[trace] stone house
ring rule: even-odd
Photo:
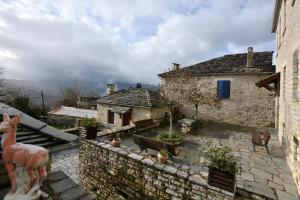
[[[159,120],[164,118],[168,113],[168,108],[163,106],[158,105],[153,91],[143,88],[132,88],[116,91],[114,91],[114,84],[107,84],[107,96],[102,97],[97,100],[98,121],[104,125],[108,125],[114,127],[119,127],[131,125],[137,121],[140,121],[148,119]]]
[[[195,118],[195,107],[191,104],[184,101],[184,94],[181,94],[177,91],[172,91],[168,85],[176,83],[183,84],[179,76],[175,76],[183,72],[188,72],[190,81],[184,83],[188,88],[190,83],[196,84],[199,90],[203,90],[202,84],[207,83],[212,84],[213,92],[221,101],[220,108],[212,108],[207,105],[200,105],[198,109],[199,117],[206,120],[213,120],[238,125],[253,127],[262,127],[274,124],[274,98],[271,92],[265,90],[265,89],[256,87],[255,83],[275,72],[275,67],[272,63],[273,51],[261,52],[253,52],[253,48],[249,47],[247,53],[233,54],[227,55],[202,62],[197,64],[182,68],[179,67],[179,64],[174,64],[172,70],[158,75],[161,79],[161,88],[167,96],[171,93],[178,93],[178,100],[182,105],[180,109],[186,117]]]
[[[278,130],[278,136],[284,150],[295,181],[300,192],[300,149],[299,145],[300,137],[300,88],[299,84],[300,80],[299,59],[300,59],[300,0],[276,0],[275,8],[274,12],[272,32],[276,34],[276,71],[280,76],[280,94],[276,99],[276,127]]]

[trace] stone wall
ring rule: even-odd
[[[300,1],[286,1],[285,5],[283,0],[278,14],[281,19],[281,23],[277,23],[276,38],[277,43],[276,52],[277,50],[276,59],[276,71],[280,73],[281,80],[280,81],[280,97],[277,98],[276,103],[276,114],[277,118],[276,123],[276,127],[278,130],[279,139],[287,156],[287,160],[289,164],[300,193],[300,149],[299,145],[300,141],[300,63],[299,65],[300,56]],[[286,23],[284,23],[284,9],[286,9]],[[298,62],[296,65],[294,60],[298,58]],[[292,6],[291,2],[295,4]]]
[[[112,126],[121,127],[122,125],[122,119],[119,114],[115,113],[114,114],[114,124],[109,124],[107,123],[108,117],[108,110],[111,106],[110,105],[102,104],[97,104],[97,108],[98,114],[97,121],[101,123],[102,124]]]
[[[229,192],[207,185],[207,170],[200,168],[192,170],[186,165],[179,165],[171,162],[167,165],[157,163],[148,157],[134,153],[126,148],[116,148],[107,143],[103,142],[92,141],[81,139],[80,152],[80,171],[81,185],[97,199],[109,199],[113,200],[130,199],[134,200],[143,199],[155,200],[159,199],[164,200],[175,199],[197,199],[220,200],[226,200],[233,199],[233,194]]]
[[[269,75],[255,74],[257,75],[216,75],[191,77],[191,81],[197,82],[200,88],[201,83],[208,83],[210,82],[216,94],[217,80],[230,80],[231,84],[230,93],[230,98],[221,100],[221,107],[212,109],[210,106],[199,106],[198,113],[198,117],[207,120],[214,120],[231,124],[253,127],[265,127],[274,124],[275,102],[274,97],[272,93],[263,88],[256,87],[255,83]],[[195,117],[195,108],[193,105],[183,101],[182,98],[183,94],[178,93],[178,102],[182,104],[181,110],[186,117],[193,118]],[[172,83],[176,77],[166,77],[161,79],[162,88],[166,90],[165,94],[177,92],[177,91],[168,91],[168,84]],[[189,87],[187,84],[185,87]]]
[[[131,119],[131,124],[133,124],[133,122],[142,120],[151,119],[157,120],[162,118],[164,117],[166,112],[168,112],[168,108],[164,107],[160,108],[149,108],[137,107],[133,107],[131,111],[132,114]],[[98,104],[97,106],[98,114],[98,119],[97,117],[98,122],[102,123],[103,124],[117,127],[121,127],[122,125],[122,117],[119,115],[121,114],[114,113],[114,124],[108,124],[107,121],[107,112],[109,108],[113,107],[113,105]]]

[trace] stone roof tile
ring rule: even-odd
[[[97,100],[98,103],[107,104],[117,105],[135,107],[153,107],[157,106],[154,102],[154,92],[148,89],[142,88],[128,88],[130,89],[126,89],[118,91],[117,91],[109,95],[102,97]]]
[[[247,53],[237,54],[231,54],[205,61],[197,64],[182,68],[178,70],[174,70],[157,75],[161,77],[167,76],[171,76],[183,71],[191,73],[193,75],[217,74],[228,73],[241,73],[239,74],[248,73],[274,73],[276,68],[272,65],[272,61],[273,51],[268,51],[264,52],[254,52],[254,56],[253,67],[247,69]]]

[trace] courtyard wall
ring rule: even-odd
[[[226,200],[233,199],[233,193],[229,192],[207,185],[207,171],[201,169],[197,173],[190,171],[188,167],[179,165],[175,166],[160,164],[147,157],[129,151],[128,149],[112,147],[111,145],[106,143],[81,139],[80,154],[80,172],[81,184],[85,190],[89,191],[96,199],[112,199],[116,200],[127,199],[131,200],[144,199],[155,200],[159,199],[164,200],[175,199],[197,199],[220,200]]]

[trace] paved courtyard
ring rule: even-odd
[[[257,146],[255,152],[251,140],[253,133],[259,133],[258,129],[234,126],[226,124],[221,124],[209,122],[205,124],[204,128],[194,135],[187,135],[184,137],[184,141],[180,148],[184,148],[176,159],[179,162],[189,163],[189,165],[201,165],[205,164],[204,155],[207,151],[209,147],[222,146],[226,146],[230,147],[235,155],[240,157],[243,173],[237,177],[237,187],[249,191],[261,194],[271,199],[298,200],[298,193],[290,171],[285,159],[283,150],[282,149],[275,134],[271,134],[271,139],[268,146],[270,154],[269,155],[264,147]],[[138,146],[133,142],[131,137],[125,138],[122,143],[126,146],[139,150]],[[158,132],[164,132],[168,131],[168,127],[158,129]],[[174,131],[180,131],[178,127],[174,126]],[[148,149],[148,153],[157,153],[149,149]]]
[[[198,133],[198,134],[193,136],[191,135],[186,136],[183,146],[184,151],[179,157],[191,163],[199,164],[203,164],[205,161],[203,156],[209,147],[220,146],[228,146],[231,148],[235,155],[240,157],[243,173],[237,177],[238,182],[237,184],[238,188],[242,188],[247,190],[254,191],[274,199],[297,200],[298,193],[290,171],[285,159],[283,151],[279,143],[276,135],[272,134],[269,146],[270,155],[269,155],[264,147],[257,146],[255,152],[251,140],[252,133],[258,132],[256,130],[241,128],[227,125],[218,127],[216,124],[210,124]]]
[[[196,135],[186,135],[182,146],[183,150],[181,154],[177,158],[191,164],[202,164],[205,162],[204,158],[204,154],[209,147],[220,146],[228,146],[231,148],[235,155],[241,157],[241,164],[243,169],[243,173],[237,177],[237,187],[249,191],[261,194],[272,199],[297,200],[298,193],[290,171],[288,167],[281,147],[277,139],[277,136],[273,134],[272,135],[269,145],[270,154],[267,153],[265,148],[257,146],[254,152],[251,140],[252,133],[257,133],[257,130],[232,126],[223,124],[209,124]],[[79,149],[70,149],[53,155],[52,171],[56,171],[60,170],[64,172],[77,183],[79,183],[79,159],[78,157]],[[138,149],[130,137],[121,142],[126,146]]]
[[[51,170],[52,172],[57,171],[62,171],[65,173],[73,180],[78,184],[79,182],[79,148],[75,148],[71,149],[56,153],[52,155],[52,163]]]

